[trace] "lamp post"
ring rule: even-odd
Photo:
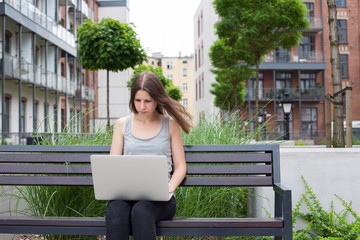
[[[290,140],[289,129],[289,123],[290,115],[292,107],[292,100],[286,99],[285,99],[281,101],[284,115],[285,123],[285,133],[284,140]]]

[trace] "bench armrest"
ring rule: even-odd
[[[275,218],[282,218],[284,221],[284,231],[286,231],[291,237],[292,233],[292,201],[291,190],[279,183],[275,183],[273,187],[273,188],[275,192],[275,201],[274,205],[275,209]]]

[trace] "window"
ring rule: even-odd
[[[12,99],[5,97],[5,112],[4,110],[5,116],[4,114],[5,120],[5,127],[3,131],[4,132],[5,132],[9,133],[10,131],[10,100]]]
[[[195,70],[197,70],[197,50],[195,50]]]
[[[188,88],[188,87],[187,83],[183,83],[182,87],[182,91],[185,92],[187,92]]]
[[[307,16],[312,26],[313,24],[314,26],[314,3],[304,3],[307,8],[308,12]]]
[[[183,98],[182,102],[184,107],[186,108],[188,105],[188,99],[187,98]]]
[[[20,104],[20,131],[18,132],[25,132],[25,115],[26,105],[26,101],[24,100],[22,100]]]
[[[335,2],[337,7],[346,7],[346,0],[336,0]]]
[[[156,63],[153,61],[150,63],[153,65]]]
[[[347,21],[345,20],[337,20],[338,29],[338,33],[339,43],[347,43]]]
[[[251,100],[255,100],[255,96],[256,82],[256,76],[252,77],[254,78],[249,79],[248,86],[248,91],[249,97]],[[263,73],[261,72],[259,72],[259,90],[258,88],[259,95],[258,93],[259,99],[263,99],[264,97],[264,90],[263,85],[264,87],[263,80]]]
[[[202,73],[202,97],[204,97],[205,88],[204,85],[204,73]]]
[[[274,96],[278,99],[282,99],[290,96],[291,92],[292,83],[291,78],[292,77],[291,72],[276,72],[276,96]]]
[[[195,88],[196,100],[198,100],[198,85],[196,80],[195,86],[196,84]]]
[[[300,75],[300,89],[302,90],[309,89],[315,86],[316,79],[316,75],[315,72],[301,72]]]
[[[6,32],[5,39],[5,53],[10,54],[11,52],[11,35],[7,33]]]
[[[313,36],[303,36],[301,40],[302,43],[300,44],[299,49],[299,55],[300,59],[315,59],[315,37]]]
[[[167,69],[173,69],[173,62],[172,61],[168,61],[167,64]]]
[[[187,69],[185,67],[183,70],[183,76],[186,77],[187,75]]]
[[[37,129],[37,124],[38,110],[38,101],[36,101],[35,106],[33,120],[35,124],[34,128]]]
[[[302,124],[302,132],[304,136],[312,136],[316,135],[317,129],[317,109],[315,108],[304,108],[303,107],[301,116]]]
[[[167,75],[167,79],[171,80],[172,83],[173,80],[173,75]]]
[[[202,89],[200,77],[199,79],[199,99],[202,97],[201,92],[202,94],[201,87]]]
[[[183,60],[182,62],[183,64],[187,64],[187,60]]]
[[[344,54],[340,54],[340,66],[341,74],[341,78],[346,78],[350,77],[348,75],[348,55]]]
[[[288,62],[290,61],[291,51],[288,49],[277,48],[275,54],[276,52],[276,62]]]

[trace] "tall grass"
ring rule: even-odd
[[[107,202],[95,200],[92,187],[49,186],[45,187],[33,186],[35,187],[24,187],[18,188],[20,198],[26,201],[28,208],[25,213],[29,215],[38,216],[105,216]],[[177,208],[176,217],[241,217],[246,216],[247,196],[247,188],[229,187],[181,187],[176,190]],[[192,130],[189,135],[183,134],[183,140],[184,144],[244,144],[248,143],[255,138],[257,131],[249,134],[246,129],[247,123],[234,117],[230,117],[228,122],[222,124],[218,115],[212,118],[203,118]],[[88,136],[79,134],[72,132],[70,127],[66,127],[67,131],[61,135],[42,136],[42,144],[59,145],[111,145],[112,131],[107,131],[103,128],[94,134]],[[73,237],[75,236],[52,236],[51,239],[85,239],[85,236]],[[174,239],[172,238],[162,238],[165,239]],[[261,128],[266,127],[263,124]],[[88,238],[97,238],[89,236]]]

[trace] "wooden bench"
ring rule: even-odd
[[[274,191],[274,218],[203,218],[199,219],[193,218],[176,218],[172,220],[162,221],[157,224],[157,235],[162,236],[275,236],[275,239],[292,239],[292,220],[291,191],[280,184],[280,168],[279,145],[186,145],[185,149],[188,166],[187,175],[181,186],[221,186],[244,187],[272,187]],[[8,185],[24,186],[35,185],[88,186],[92,185],[91,169],[89,163],[90,154],[108,154],[110,147],[106,146],[0,146],[0,185]],[[87,217],[56,217],[8,216],[0,215],[0,233],[29,234],[93,235],[105,235],[105,218]],[[80,174],[75,176],[69,174]]]

